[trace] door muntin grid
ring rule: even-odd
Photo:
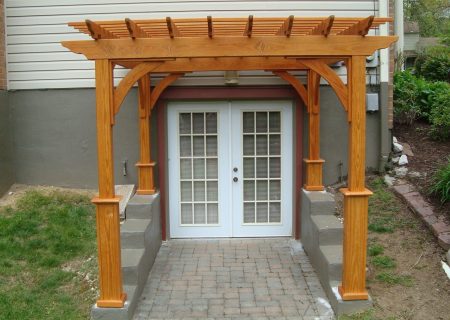
[[[243,225],[282,225],[281,198],[281,137],[282,133],[281,120],[282,115],[280,111],[244,111],[241,113],[242,127],[242,152],[243,174],[243,208],[241,221]]]
[[[218,112],[178,112],[178,130],[179,148],[178,152],[179,156],[180,187],[179,218],[180,226],[213,226],[219,224],[218,179],[219,172],[218,167]]]

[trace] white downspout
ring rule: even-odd
[[[399,55],[404,51],[404,19],[403,4],[403,0],[395,0],[395,9],[394,16],[395,14],[394,22],[394,26],[395,34],[399,37],[397,42],[395,46],[396,50],[396,54]]]

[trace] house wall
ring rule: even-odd
[[[14,183],[15,179],[14,175],[15,171],[14,169],[13,146],[13,135],[12,128],[10,125],[11,118],[10,113],[8,102],[8,95],[6,90],[0,90],[0,196],[9,189],[10,186]]]
[[[95,91],[91,89],[74,89],[70,90],[31,90],[10,92],[10,103],[13,115],[13,123],[15,139],[16,179],[18,183],[31,184],[42,184],[68,187],[95,188],[97,184],[96,140],[95,123]],[[347,122],[346,113],[340,106],[334,93],[329,86],[321,86],[321,153],[326,162],[324,166],[324,183],[329,184],[339,180],[339,162],[343,164],[342,175],[347,175]],[[127,97],[117,118],[114,128],[114,144],[115,180],[117,184],[137,182],[135,163],[138,159],[138,123],[136,90],[133,89]],[[376,168],[379,154],[379,113],[368,114],[367,125],[367,167]],[[155,149],[157,136],[156,117],[153,117],[152,132],[153,145],[152,159],[157,160],[157,154]],[[307,117],[305,114],[304,139],[304,155],[307,155]],[[128,161],[128,176],[123,176],[122,161]]]
[[[225,17],[244,17],[252,14],[257,17],[272,16],[327,16],[333,14],[340,17],[378,15],[378,1],[371,0],[349,1],[340,0],[326,1],[319,0],[315,1],[295,0],[274,1],[230,0],[226,1],[184,0],[162,1],[150,0],[6,0],[6,10],[9,89],[68,88],[94,87],[94,80],[93,62],[87,60],[81,55],[74,54],[59,44],[61,40],[91,39],[66,25],[71,21],[122,19],[127,18],[161,18],[167,16],[175,18],[216,16]],[[179,85],[223,85],[223,72],[210,72],[200,74],[188,75],[175,84]],[[286,84],[270,73],[258,72],[242,72],[240,83],[249,85]],[[120,70],[115,74],[119,77],[125,73]]]

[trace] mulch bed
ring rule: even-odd
[[[414,154],[414,157],[408,157],[408,163],[407,167],[410,173],[414,171],[421,173],[421,177],[413,177],[409,175],[405,178],[413,184],[422,195],[434,207],[436,215],[443,215],[450,220],[450,202],[442,205],[438,196],[430,194],[428,190],[433,183],[433,176],[439,167],[445,164],[450,156],[450,141],[440,141],[432,140],[428,135],[430,125],[422,122],[416,122],[411,125],[402,125],[396,124],[393,130],[394,136],[398,139],[399,143],[409,143]]]

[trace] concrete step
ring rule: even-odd
[[[335,201],[332,195],[326,192],[321,192],[313,191],[311,192],[307,191],[303,191],[307,197],[307,201],[305,204],[310,208],[304,208],[309,211],[311,216],[318,215],[334,215],[336,206]]]
[[[137,285],[139,293],[146,281],[150,270],[153,264],[156,253],[153,249],[146,248],[146,249],[121,249],[122,270],[122,274],[123,280],[124,285]]]
[[[157,193],[153,195],[135,195],[130,199],[128,203],[125,211],[126,219],[151,219],[152,206],[159,205],[159,201],[153,201],[160,195]]]
[[[319,268],[319,272],[323,273],[323,285],[332,281],[341,281],[342,277],[342,259],[343,245],[320,245],[319,248]]]
[[[121,247],[124,249],[137,249],[145,247],[145,234],[148,228],[150,228],[151,223],[151,219],[126,219],[122,225],[120,230],[121,236]]]
[[[341,222],[333,215],[315,215],[311,216],[312,224],[315,229],[318,235],[318,245],[338,245],[342,244],[343,238],[343,226]]]

